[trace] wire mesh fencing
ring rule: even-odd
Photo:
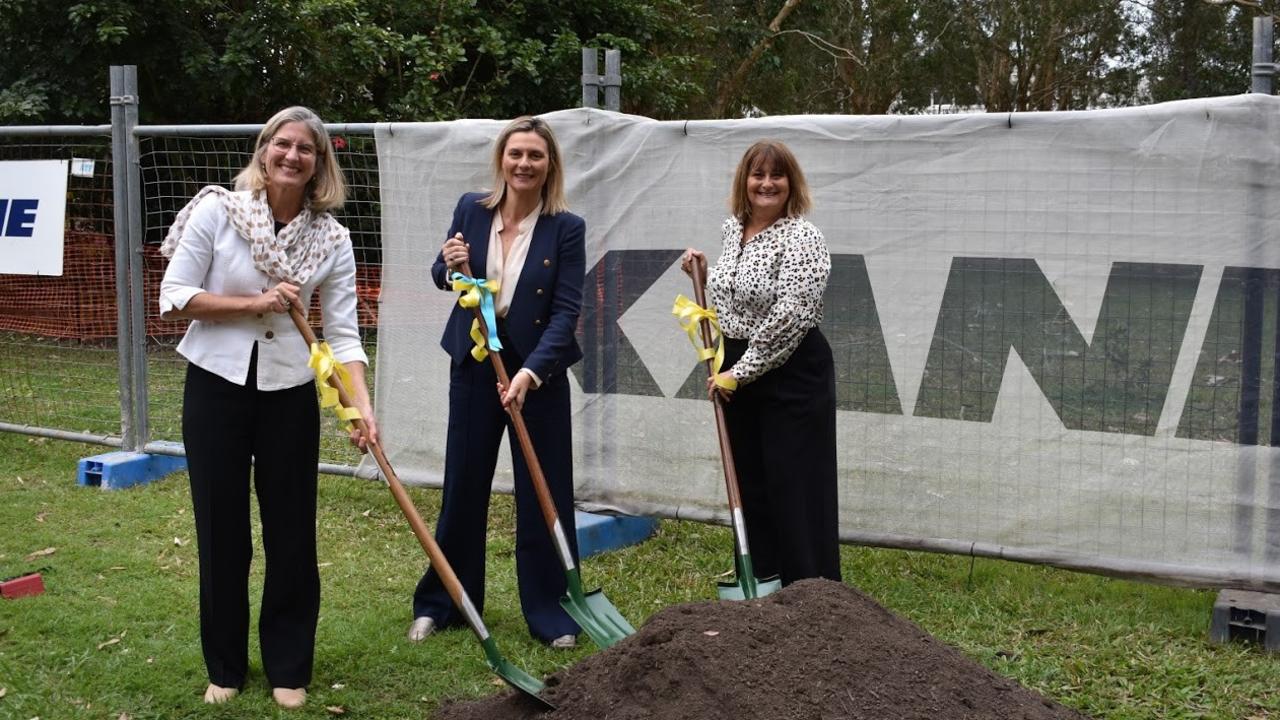
[[[33,430],[56,431],[106,438],[120,436],[121,409],[116,338],[118,310],[116,283],[111,138],[108,130],[89,129],[73,134],[0,134],[0,161],[93,159],[92,176],[68,178],[63,273],[60,277],[25,275],[0,275],[0,364],[6,371],[0,374],[0,423]]]
[[[258,128],[248,132],[221,131],[217,128],[192,127],[188,132],[149,134],[145,127],[138,129],[143,196],[143,244],[145,320],[147,332],[147,390],[150,439],[177,442],[181,440],[182,387],[186,363],[175,349],[185,330],[187,321],[160,319],[157,297],[167,262],[158,250],[176,215],[199,190],[208,185],[232,186],[236,174],[250,161]],[[333,150],[348,184],[347,202],[334,216],[350,230],[356,256],[359,328],[372,364],[375,360],[377,312],[381,281],[380,213],[377,157],[374,138],[368,134],[341,132],[332,135]],[[358,456],[332,418],[326,417],[323,424],[321,462],[337,465],[354,465]],[[323,311],[316,302],[311,309],[311,321],[319,336],[322,332],[320,318]],[[303,356],[308,349],[299,345],[298,353]],[[372,366],[367,376],[372,389]]]

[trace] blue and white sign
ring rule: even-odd
[[[65,213],[68,167],[67,160],[0,161],[0,274],[21,274],[58,276],[62,275]]]

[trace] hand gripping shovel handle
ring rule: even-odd
[[[480,641],[490,667],[511,686],[549,709],[552,705],[537,694],[544,688],[543,683],[509,662],[500,654],[481,617],[405,490],[379,443],[370,442],[369,447],[396,501],[454,603]],[[289,313],[296,327],[310,347],[318,341],[296,304],[289,307]],[[352,407],[352,401],[346,389],[336,376],[330,376],[329,382],[337,390],[342,407]],[[357,418],[352,421],[361,432],[366,432],[367,428],[363,418]]]

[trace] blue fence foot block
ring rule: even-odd
[[[103,489],[121,489],[151,482],[171,473],[186,469],[186,458],[173,456],[121,451],[116,451],[81,459],[78,464],[77,475],[77,484],[82,486],[99,487]]]
[[[659,523],[656,518],[629,516],[613,516],[575,511],[575,517],[579,557],[584,558],[600,553],[641,542],[655,533]]]

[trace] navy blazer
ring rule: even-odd
[[[576,339],[576,330],[582,305],[585,270],[585,221],[568,211],[552,215],[541,215],[537,220],[526,259],[506,317],[506,332],[516,352],[524,358],[524,365],[545,382],[584,357]],[[481,193],[466,193],[458,201],[447,238],[461,232],[469,247],[470,268],[479,277],[484,277],[494,211],[481,204],[486,195]],[[454,305],[440,344],[450,354],[454,363],[464,362],[474,345],[469,333],[474,316],[472,309]],[[433,281],[441,289],[450,289],[449,270],[439,252],[432,268]]]

